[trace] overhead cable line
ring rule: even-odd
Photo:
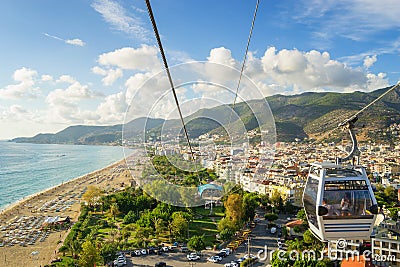
[[[157,27],[150,3],[150,0],[145,0],[146,2],[148,12],[152,25],[158,45],[160,52],[169,81],[173,94],[174,98],[178,111],[183,128],[188,146],[189,146],[190,153],[191,155],[191,159],[194,160],[194,157],[192,148],[187,130],[183,117],[179,103],[175,88],[172,79],[166,58],[159,33]]]
[[[233,100],[232,108],[229,119],[228,126],[228,130],[229,130],[234,109],[236,105],[238,95],[239,87],[240,89],[241,80],[243,75],[244,69],[246,63],[248,51],[250,43],[252,37],[252,33],[254,28],[255,21],[257,14],[259,4],[260,0],[257,0],[256,5],[254,12],[250,30],[248,38],[244,56],[242,64],[238,82],[235,93],[234,102]]]
[[[398,83],[391,87],[386,91],[379,96],[361,109],[348,118],[343,121],[336,126],[336,127],[324,134],[323,134],[322,138],[325,138],[328,134],[328,136],[338,129],[343,127],[343,126],[347,125],[347,123],[357,117],[363,112],[370,107],[380,100],[389,93],[400,87],[400,80]],[[310,144],[311,145],[313,144],[317,141],[315,141]]]
[[[398,87],[400,86],[400,81],[398,81],[398,83],[390,88],[385,92],[382,94],[377,98],[364,107],[347,120],[347,121],[352,119],[352,118],[357,116],[363,112],[368,108],[384,97],[386,95],[392,91],[393,91]]]

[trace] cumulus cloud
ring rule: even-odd
[[[157,56],[158,52],[157,48],[153,46],[143,45],[139,48],[135,48],[127,47],[116,50],[112,52],[106,53],[100,55],[97,60],[100,65],[109,66],[115,66],[119,68],[129,70],[148,71],[157,72],[161,70],[161,63]]]
[[[72,77],[68,75],[63,75],[56,81],[61,82],[65,82],[69,84],[66,89],[59,88],[52,91],[47,95],[46,100],[49,106],[49,115],[52,120],[56,120],[60,119],[69,122],[79,123],[84,122],[90,122],[91,120],[95,120],[99,118],[98,115],[90,111],[83,111],[79,106],[81,100],[90,99],[96,98],[101,96],[101,94],[90,89],[88,85],[83,85]]]
[[[230,50],[225,48],[226,47],[221,47],[217,48],[213,48],[210,52],[210,54],[207,58],[208,61],[213,63],[217,63],[229,66],[230,67],[234,67],[235,65],[235,61],[232,57],[231,51]]]
[[[122,77],[123,75],[123,74],[122,70],[118,68],[114,69],[104,69],[97,66],[92,68],[92,72],[96,74],[104,76],[104,77],[102,80],[103,85],[108,86],[112,85],[117,79]]]
[[[372,55],[374,56],[366,56],[364,60],[364,64],[363,62],[364,67],[368,69],[369,68],[377,61],[377,55]]]
[[[37,71],[28,68],[22,67],[24,68],[19,69],[14,72],[13,76],[13,80],[20,83],[9,85],[0,89],[0,98],[9,99],[34,98],[36,98],[40,93],[40,88],[36,87],[35,82],[36,77],[37,79]]]
[[[118,2],[109,0],[95,0],[92,5],[95,10],[102,15],[103,19],[108,23],[115,29],[123,32],[127,34],[132,35],[141,42],[149,42],[150,31],[145,27],[143,22],[140,17],[134,14],[129,14],[129,12],[121,5]],[[135,11],[138,13],[142,13],[142,10],[135,7],[133,7],[133,11]]]
[[[128,106],[126,100],[124,91],[118,93],[107,96],[101,104],[97,107],[96,113],[99,117],[99,123],[114,124],[120,123],[123,121],[125,112]]]
[[[361,68],[351,68],[338,61],[331,59],[329,53],[312,50],[308,52],[302,52],[295,49],[289,50],[285,49],[278,51],[273,47],[267,49],[264,55],[261,59],[264,72],[273,82],[285,87],[290,87],[300,92],[312,90],[334,90],[338,91],[361,90],[365,91],[371,89],[367,85],[371,76],[366,75]],[[387,83],[382,76],[377,76],[376,79],[381,79],[381,84]]]

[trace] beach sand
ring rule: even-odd
[[[36,233],[32,234],[32,231],[41,225],[44,219],[48,216],[70,217],[72,222],[76,222],[80,212],[80,207],[81,197],[84,192],[86,187],[92,185],[109,192],[118,189],[131,185],[132,177],[130,172],[126,167],[125,161],[123,160],[102,169],[74,179],[70,181],[28,197],[8,207],[0,213],[0,244],[6,242],[5,246],[0,247],[0,266],[8,266],[12,267],[17,266],[43,266],[50,263],[55,257],[62,256],[58,253],[58,249],[62,244],[69,231],[51,231],[46,237],[43,231],[39,234],[36,241],[32,244],[26,244],[23,246],[19,243],[24,240],[29,236],[32,238]],[[9,246],[10,240],[15,240],[16,244]]]

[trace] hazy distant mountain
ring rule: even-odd
[[[372,101],[389,88],[384,88],[368,93],[359,92],[349,93],[306,93],[290,96],[276,95],[265,98],[269,104],[275,119],[278,141],[288,141],[300,138],[318,136],[337,126],[341,122]],[[10,141],[20,142],[41,143],[99,144],[120,143],[121,139],[122,125],[106,126],[89,126],[80,125],[69,127],[55,134],[39,134],[30,138],[16,138]],[[362,114],[357,125],[366,125],[361,131],[364,138],[377,138],[370,133],[394,123],[400,123],[400,94],[397,90],[387,95]],[[216,122],[206,118],[210,117],[226,125],[230,117],[229,111],[224,105],[209,109],[202,109],[185,118],[187,128],[191,138],[195,138],[202,134],[210,132],[220,132],[224,129]],[[181,127],[181,120],[170,120],[138,118],[126,124],[125,138],[136,140],[142,140],[143,130],[146,123],[146,132],[147,136],[157,137],[163,127],[168,129],[172,132],[178,132]],[[256,129],[258,125],[247,103],[238,103],[235,108],[247,130]],[[253,112],[262,112],[263,109],[257,110],[264,102],[260,100],[252,100]],[[232,124],[239,123],[233,120]]]
[[[39,134],[33,137],[21,137],[10,140],[10,141],[22,143],[42,143],[65,144],[117,144],[121,142],[122,131],[123,125],[119,124],[120,125],[108,126],[87,126],[83,125],[71,126],[55,134]],[[133,136],[139,136],[143,131],[146,123],[146,129],[150,129],[163,123],[164,120],[160,119],[144,118],[138,118],[126,124],[125,126]]]

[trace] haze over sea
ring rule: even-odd
[[[122,147],[104,146],[70,145],[42,144],[14,143],[10,142],[0,141],[0,210],[13,203],[23,198],[46,189],[107,166],[119,160],[123,159],[124,156]]]

